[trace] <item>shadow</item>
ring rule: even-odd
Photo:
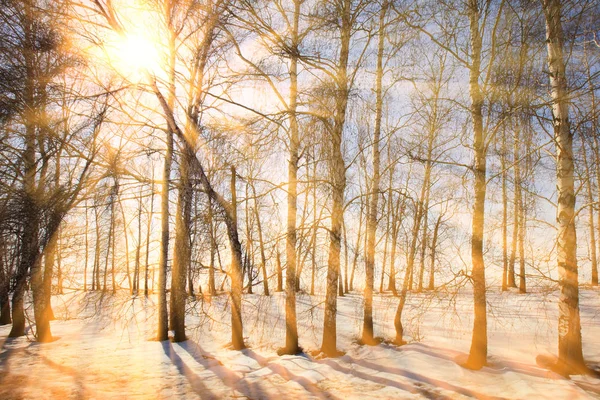
[[[426,355],[455,363],[457,358],[465,355],[465,353],[453,350],[441,348],[433,348],[424,344],[420,343],[410,343],[408,347],[406,345],[402,346],[393,345],[389,344],[384,344],[383,347],[400,353],[411,352],[418,352]]]
[[[189,340],[177,344],[184,350],[199,364],[208,369],[222,381],[225,385],[233,390],[239,391],[242,395],[251,399],[266,398],[264,387],[258,383],[244,381],[244,377],[227,368],[214,356],[206,351],[198,344],[191,340]]]
[[[15,354],[23,352],[31,346],[34,345],[34,342],[27,342],[21,347],[17,347],[15,348],[6,346],[14,342],[22,341],[22,337],[16,337],[14,338],[10,337],[6,337],[1,341],[0,346],[0,363],[4,368],[7,373],[9,370],[9,365],[8,360]]]
[[[270,397],[265,387],[257,382],[249,382],[244,376],[240,376],[236,373],[228,369],[211,354],[207,352],[198,344],[190,340],[178,343],[193,359],[201,365],[210,370],[222,380],[224,384],[232,389],[237,390],[245,396],[252,399],[264,399]],[[335,396],[321,389],[307,378],[293,374],[282,365],[273,363],[268,359],[249,349],[245,349],[240,351],[244,356],[253,359],[262,368],[267,368],[274,374],[278,375],[285,380],[296,382],[311,395],[319,399],[337,399]],[[275,398],[284,398],[286,394],[281,389],[277,384],[272,385],[278,392]],[[303,357],[303,355],[299,355],[296,357]],[[278,356],[277,360],[281,360]]]
[[[368,361],[357,359],[348,356],[344,358],[350,363],[361,366],[378,372],[387,373],[400,376],[428,385],[457,393],[466,396],[484,400],[499,400],[503,397],[490,396],[437,379],[427,377],[423,375],[400,368],[387,366],[386,367]],[[375,376],[340,366],[332,361],[325,362],[333,368],[345,373],[352,374],[360,378],[410,391],[412,393],[417,393],[429,398],[448,398],[434,391],[430,391],[418,385],[403,384],[383,377]]]
[[[38,346],[43,346],[45,343],[33,342],[25,342],[23,346],[14,348],[6,346],[14,342],[21,341],[22,337],[13,338],[7,337],[0,342],[0,364],[4,370],[0,375],[0,385],[4,389],[11,388],[12,385],[16,385],[22,388],[31,383],[29,379],[34,377],[30,376],[26,377],[22,375],[11,374],[9,363],[10,358],[18,354],[26,353],[40,360],[47,365],[61,373],[73,377],[77,388],[74,398],[79,399],[85,399],[90,398],[92,394],[84,385],[82,375],[73,368],[58,364],[42,354],[35,354],[30,352],[30,349],[34,349]],[[59,339],[56,336],[55,340]],[[14,389],[9,390],[14,392]]]
[[[191,386],[193,391],[202,399],[219,399],[219,396],[217,396],[206,387],[199,376],[194,373],[191,368],[186,365],[179,355],[177,355],[170,341],[162,341],[161,344],[165,353],[176,367],[181,375],[182,375],[187,379]]]
[[[502,374],[508,371],[520,374],[522,374],[534,377],[557,380],[569,380],[561,375],[548,369],[538,367],[531,365],[509,360],[491,358],[483,371],[493,374]]]
[[[281,365],[271,363],[265,358],[259,355],[250,349],[247,349],[242,352],[247,356],[255,360],[260,366],[269,369],[283,378],[288,381],[293,381],[299,384],[308,392],[313,396],[320,399],[336,399],[337,397],[321,389],[307,378],[293,374],[288,369]],[[307,358],[304,354],[300,354],[295,357]]]
[[[552,379],[565,379],[563,376],[548,370],[536,366],[493,357],[488,357],[488,363],[479,371],[491,374],[502,374],[508,371],[539,378]],[[448,361],[460,366],[457,360],[461,358],[467,359],[468,354],[454,350],[442,348],[433,348],[421,343],[411,343],[409,347],[399,347],[387,345],[385,347],[394,351],[404,353],[413,352],[417,352],[428,356],[437,358]]]
[[[316,362],[330,366],[333,369],[344,374],[352,375],[361,379],[386,386],[391,387],[414,394],[418,394],[430,399],[446,399],[450,400],[451,398],[443,395],[439,393],[420,386],[419,384],[409,384],[390,379],[383,377],[365,373],[350,368],[344,367],[332,360],[327,359]],[[355,359],[351,363],[360,365]]]
[[[56,363],[43,355],[39,355],[39,358],[46,364],[52,368],[66,375],[73,377],[77,388],[76,397],[78,399],[87,399],[91,397],[95,397],[90,392],[84,385],[82,376],[80,372],[72,368]]]

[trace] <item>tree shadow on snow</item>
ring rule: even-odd
[[[436,399],[443,398],[449,398],[436,391],[425,387],[424,384],[434,388],[438,388],[454,392],[465,396],[472,397],[483,400],[499,400],[504,398],[500,397],[490,396],[440,380],[428,377],[405,369],[377,364],[361,359],[355,359],[349,356],[344,356],[342,361],[370,369],[377,372],[391,374],[404,377],[416,382],[415,384],[405,383],[368,373],[344,367],[337,363],[331,360],[326,360],[325,363],[335,369],[341,372],[351,374],[360,378],[385,385],[390,386],[416,394],[420,394],[428,398]]]
[[[212,400],[220,397],[210,391],[210,389],[203,383],[203,379],[194,373],[192,369],[187,365],[175,351],[171,342],[169,341],[162,341],[161,344],[165,353],[176,367],[181,375],[182,375],[187,379],[193,390],[202,399]],[[206,365],[205,368],[209,368]]]
[[[200,365],[204,368],[211,371],[224,385],[235,391],[239,392],[243,395],[249,398],[267,398],[265,388],[257,382],[246,382],[242,376],[226,367],[214,356],[206,351],[198,344],[191,340],[184,341],[176,344],[185,351]],[[182,364],[185,365],[180,358]],[[167,344],[172,345],[167,342]]]
[[[0,375],[0,385],[2,389],[0,392],[0,398],[21,398],[22,390],[28,385],[34,384],[36,377],[28,375],[11,374],[9,360],[18,354],[27,353],[36,359],[40,360],[51,368],[64,375],[71,376],[74,380],[76,386],[76,390],[74,398],[79,399],[89,398],[91,395],[90,391],[85,387],[82,374],[73,368],[64,365],[58,364],[42,354],[35,354],[30,352],[39,346],[44,345],[37,342],[23,342],[23,337],[12,338],[8,337],[1,341],[0,346],[0,363],[4,370]],[[14,342],[19,343],[23,343],[23,346],[15,347],[9,346]]]
[[[256,360],[261,367],[270,369],[270,370],[279,375],[284,379],[288,381],[294,381],[300,385],[313,396],[320,399],[335,399],[336,397],[324,390],[319,388],[318,386],[306,378],[292,373],[281,364],[270,363],[267,359],[249,349],[247,349],[242,351],[246,356]],[[294,357],[303,357],[301,354]]]
[[[271,388],[256,382],[246,379],[246,374],[239,374],[227,368],[213,355],[205,350],[197,343],[191,340],[188,340],[177,344],[184,350],[199,364],[213,373],[228,387],[239,392],[245,396],[252,399],[281,398],[287,395],[278,384],[273,384]],[[262,368],[268,368],[273,374],[277,374],[286,381],[293,381],[297,383],[313,396],[320,399],[336,399],[331,394],[319,388],[307,378],[293,374],[281,364],[272,363],[264,357],[249,349],[244,349],[240,353],[244,356],[254,360]],[[257,379],[264,378],[265,375],[260,375]],[[275,389],[279,392],[276,394],[272,393]]]
[[[551,371],[532,365],[503,359],[489,355],[487,365],[480,371],[491,374],[502,374],[508,371],[539,378],[554,379],[565,379],[564,377]],[[417,352],[429,356],[452,362],[458,365],[457,360],[463,358],[465,359],[469,356],[465,353],[454,350],[442,348],[436,348],[420,343],[411,343],[410,347],[403,347],[399,348],[395,346],[387,346],[388,349],[403,353],[410,352]]]

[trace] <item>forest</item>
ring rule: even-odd
[[[585,0],[0,0],[0,399],[139,398],[265,399],[408,398],[463,399],[600,398],[600,72],[600,2]]]

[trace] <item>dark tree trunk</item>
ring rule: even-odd
[[[176,214],[175,240],[174,247],[174,254],[171,278],[170,309],[171,318],[170,319],[171,327],[174,332],[174,342],[186,341],[185,326],[185,309],[187,296],[186,287],[186,276],[191,263],[191,242],[190,237],[192,194],[192,188],[190,178],[190,169],[191,159],[195,156],[189,147],[183,146],[180,163],[179,174],[180,178],[178,192],[178,204]]]

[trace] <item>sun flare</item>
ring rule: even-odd
[[[160,54],[157,48],[157,43],[147,36],[139,34],[131,34],[119,39],[108,48],[109,58],[112,65],[117,71],[128,79],[134,81],[141,81],[149,73],[155,75],[160,72],[161,62]]]

